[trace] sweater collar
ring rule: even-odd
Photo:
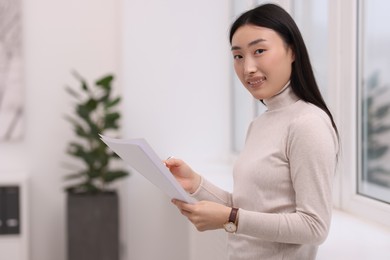
[[[266,106],[268,111],[270,111],[282,108],[290,105],[294,103],[299,99],[295,94],[291,86],[290,81],[277,93],[277,94],[270,98],[262,100]]]

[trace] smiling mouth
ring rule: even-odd
[[[266,77],[259,77],[257,78],[249,79],[247,82],[250,87],[256,87],[261,85],[266,79]]]

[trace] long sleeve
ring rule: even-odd
[[[197,199],[208,200],[239,208],[238,215],[238,229],[236,233],[228,235],[228,254],[230,260],[257,259],[278,260],[282,259],[297,260],[314,260],[319,245],[324,241],[327,236],[331,220],[332,202],[332,185],[337,161],[338,145],[338,139],[328,116],[324,111],[312,104],[300,100],[294,93],[292,88],[288,86],[277,95],[267,100],[263,100],[267,107],[267,111],[254,120],[249,127],[244,147],[234,164],[233,173],[233,191],[231,195],[205,180],[204,180],[194,195]]]
[[[206,179],[202,177],[200,185],[196,191],[192,194],[190,195],[199,201],[204,200],[212,201],[231,207],[232,205],[232,194],[228,192],[221,189],[210,182]]]
[[[319,244],[323,242],[327,236],[331,218],[332,200],[332,185],[336,162],[337,144],[337,140],[331,125],[323,118],[314,114],[307,114],[298,118],[291,123],[288,131],[286,151],[289,161],[292,187],[295,192],[295,210],[292,212],[286,212],[266,213],[250,211],[241,208],[239,215],[240,223],[237,233],[252,236],[269,241],[300,244]]]

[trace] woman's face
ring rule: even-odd
[[[251,25],[245,25],[237,29],[232,38],[232,52],[234,60],[234,65],[235,71],[241,82],[252,95],[257,99],[267,99],[277,94],[287,83],[290,80],[293,60],[294,62],[294,55],[290,47],[286,45],[281,37],[273,30],[268,28]]]

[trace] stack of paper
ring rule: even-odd
[[[173,198],[189,203],[193,203],[196,201],[189,196],[187,192],[183,189],[172,174],[150,146],[145,139],[116,139],[101,135],[102,141],[106,144],[120,157],[130,166],[146,178],[165,193],[172,199]]]

